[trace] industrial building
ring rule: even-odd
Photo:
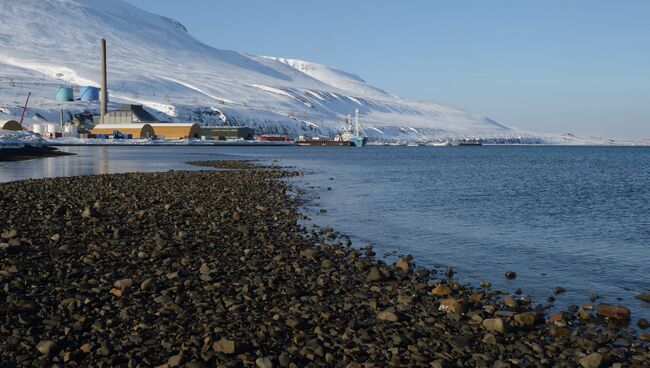
[[[201,137],[201,129],[198,124],[188,123],[171,123],[160,122],[156,123],[149,123],[155,132],[157,138],[170,139],[180,139],[195,138],[197,139]]]
[[[23,129],[21,125],[18,121],[13,120],[9,120],[4,122],[0,122],[0,130],[20,131],[23,130]]]
[[[113,110],[106,113],[104,117],[104,124],[140,124],[145,123],[158,122],[158,119],[145,110],[142,105],[137,105],[123,104],[119,110]],[[94,124],[100,124],[98,116]]]
[[[92,134],[98,135],[103,134],[112,135],[115,131],[125,135],[132,135],[133,138],[151,138],[155,137],[155,133],[154,129],[150,124],[144,123],[139,124],[135,123],[133,124],[99,124],[95,126],[92,130]]]
[[[255,132],[254,129],[246,127],[230,126],[205,126],[201,128],[201,135],[209,139],[238,139],[253,140]]]

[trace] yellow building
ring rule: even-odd
[[[4,122],[0,122],[0,130],[4,130],[19,131],[23,130],[22,126],[21,125],[18,121],[13,120],[9,120]]]
[[[118,132],[122,134],[131,134],[135,138],[151,138],[155,137],[155,132],[153,128],[150,124],[140,124],[134,123],[132,124],[99,124],[95,126],[92,130],[92,134],[114,134],[114,132]]]
[[[154,130],[157,138],[172,139],[200,138],[201,134],[201,129],[198,124],[186,123],[167,123],[162,122],[158,123],[152,123],[150,124]]]

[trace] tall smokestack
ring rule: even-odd
[[[107,92],[107,72],[106,49],[106,40],[102,38],[100,46],[100,62],[101,66],[100,77],[101,88],[100,93],[100,124],[104,124],[104,118],[107,112],[108,93]]]

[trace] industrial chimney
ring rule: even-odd
[[[100,81],[101,85],[100,98],[100,124],[104,124],[104,118],[107,113],[108,92],[107,89],[107,72],[106,49],[106,40],[102,38],[100,46]]]

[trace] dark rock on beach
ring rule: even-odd
[[[223,170],[183,171],[122,174],[31,180],[0,185],[0,366],[117,367],[603,367],[645,367],[650,359],[645,333],[636,337],[628,328],[612,321],[631,318],[623,307],[598,305],[596,319],[588,307],[572,308],[551,319],[524,297],[511,297],[486,285],[481,289],[454,281],[451,267],[439,276],[431,270],[416,268],[408,255],[389,265],[376,258],[372,250],[349,247],[349,239],[329,229],[305,225],[299,210],[299,200],[287,193],[300,193],[284,178],[299,174],[274,167],[259,167],[250,162],[197,162]]]

